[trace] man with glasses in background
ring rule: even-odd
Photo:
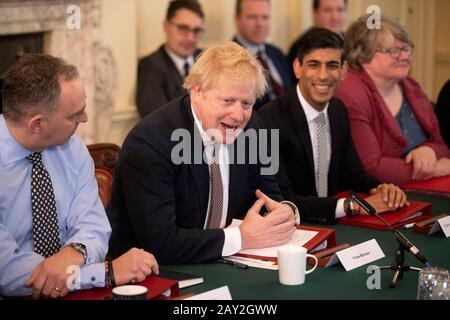
[[[138,110],[142,118],[174,99],[188,92],[182,86],[185,78],[188,74],[190,69],[201,50],[197,48],[201,36],[204,31],[203,27],[204,15],[200,3],[196,0],[172,0],[169,5],[164,23],[164,30],[166,34],[166,43],[162,45],[159,49],[150,55],[141,59],[138,68],[137,99],[137,104]]]

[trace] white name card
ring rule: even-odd
[[[450,236],[450,216],[448,216],[436,221],[438,222],[446,237],[449,238]]]
[[[375,239],[371,240],[352,247],[342,250],[336,253],[330,260],[328,264],[331,265],[336,263],[338,259],[342,264],[346,270],[346,271],[350,271],[361,266],[365,265],[382,258],[385,256],[379,245]]]
[[[184,299],[185,300],[232,300],[231,294],[228,286],[224,286],[219,288],[212,290]]]

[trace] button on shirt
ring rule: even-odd
[[[297,84],[297,94],[299,98],[302,107],[305,114],[309,129],[309,130],[313,152],[314,166],[315,171],[317,170],[318,158],[318,150],[316,130],[317,130],[317,125],[315,121],[320,112],[313,108],[307,101],[302,94],[299,86]],[[327,112],[329,105],[328,103],[322,112],[325,114],[327,125],[327,151],[328,149],[327,156],[328,167],[331,160],[331,139],[332,139],[331,135],[329,117]],[[335,214],[336,218],[340,218],[345,216],[344,205],[344,199],[339,199],[336,208]]]
[[[94,173],[94,164],[83,141],[75,134],[65,145],[46,149],[42,153],[42,160],[52,179],[55,195],[61,243],[61,247],[71,243],[83,243],[87,249],[87,262],[81,269],[80,275],[76,280],[75,289],[94,287],[103,287],[105,283],[105,272],[104,261],[108,247],[108,241],[111,231],[110,225],[98,194],[98,188]],[[24,285],[38,264],[45,259],[33,251],[33,233],[31,199],[31,173],[32,167],[27,157],[32,151],[25,148],[16,142],[9,132],[4,117],[0,114],[0,294],[6,296],[17,296],[30,295],[32,290]]]
[[[223,203],[222,220],[220,225],[221,229],[225,226],[228,209],[229,191],[229,171],[230,173],[229,164],[229,152],[226,144],[220,144],[219,149],[218,147],[219,157],[218,155],[223,187]],[[224,247],[223,245],[222,256],[227,256],[232,255],[241,250],[242,242],[239,227],[234,226],[223,229],[225,236]],[[200,133],[205,147],[205,151],[209,164],[213,153],[214,144],[206,132],[204,131],[201,123],[197,117],[193,108],[191,107],[192,112],[196,126]],[[208,203],[207,215],[205,221],[204,229],[206,229],[207,222],[209,217],[208,216],[210,209],[210,203]]]

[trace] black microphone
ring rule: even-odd
[[[412,254],[427,267],[431,267],[431,266],[425,257],[420,253],[419,249],[412,244],[402,233],[395,229],[383,218],[382,218],[370,204],[362,198],[357,195],[354,191],[350,190],[348,192],[353,200],[361,206],[369,215],[374,216],[384,223],[388,228],[394,235],[399,243],[403,247]]]

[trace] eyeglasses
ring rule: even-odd
[[[406,45],[406,46],[399,48],[400,47],[385,48],[381,49],[377,49],[376,51],[382,53],[388,53],[393,59],[397,59],[400,57],[401,53],[402,52],[403,52],[409,56],[411,56],[414,48],[414,46],[410,45]]]
[[[200,27],[194,28],[189,27],[188,25],[182,24],[178,24],[171,21],[168,21],[173,25],[174,25],[181,34],[186,35],[187,35],[192,32],[195,35],[193,36],[198,36],[204,33],[205,30],[204,29]]]

